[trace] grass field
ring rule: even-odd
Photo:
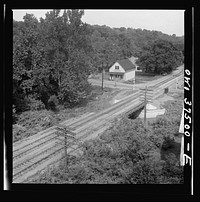
[[[164,76],[159,75],[155,76],[151,76],[147,75],[148,76],[142,75],[137,75],[137,74],[136,72],[135,83],[138,84],[139,84],[151,81],[158,79],[162,77]]]

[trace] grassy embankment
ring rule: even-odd
[[[111,89],[106,87],[104,88],[104,92],[102,93],[101,87],[97,86],[93,86],[91,94],[86,101],[85,99],[84,102],[73,108],[67,108],[65,109],[61,106],[57,106],[57,110],[55,111],[48,110],[32,111],[28,111],[21,113],[23,114],[18,115],[16,124],[13,125],[13,142],[18,141],[26,137],[28,137],[37,133],[54,125],[71,118],[80,116],[81,115],[88,112],[97,112],[101,110],[105,109],[111,106],[110,100],[118,93],[119,93],[119,90]]]

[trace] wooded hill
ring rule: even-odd
[[[84,10],[64,10],[63,14],[60,14],[60,10],[54,10],[46,13],[46,17],[38,20],[31,14],[26,14],[21,22],[13,21],[13,113],[19,113],[27,110],[54,109],[58,103],[65,106],[73,106],[85,99],[90,93],[91,87],[88,81],[88,75],[102,70],[102,66],[106,70],[117,60],[133,56],[139,57],[139,63],[144,70],[152,72],[159,73],[166,69],[170,72],[172,69],[183,62],[184,48],[184,37],[171,36],[158,31],[152,31],[139,29],[125,28],[111,28],[107,26],[91,25],[82,22],[81,19],[84,14]],[[152,64],[158,64],[157,68]],[[154,57],[156,53],[159,57]],[[162,71],[158,70],[162,66]],[[160,66],[161,62],[165,65]]]

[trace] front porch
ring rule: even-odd
[[[124,73],[120,72],[109,72],[109,80],[122,79],[123,79],[124,75]]]

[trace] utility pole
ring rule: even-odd
[[[68,127],[58,124],[56,128],[57,132],[55,133],[57,134],[56,139],[57,139],[61,142],[59,144],[63,145],[63,139],[60,139],[60,137],[64,137],[64,142],[65,158],[65,165],[64,163],[65,169],[65,174],[68,170],[68,156],[67,149],[70,148],[70,145],[66,144],[68,143],[67,141],[68,139],[66,138],[68,138],[72,139],[76,141],[75,135],[77,134],[71,131],[75,129]]]
[[[140,91],[140,102],[141,100],[143,104],[144,102],[144,124],[146,129],[147,127],[147,117],[146,119],[147,113],[147,103],[152,102],[152,101],[154,97],[154,89],[151,87],[148,88],[146,85],[145,88],[141,88]]]
[[[67,149],[67,136],[64,136],[65,141],[64,139],[65,151],[65,173],[66,173],[68,166],[68,162]]]
[[[103,90],[103,86],[104,74],[104,67],[102,65],[102,92]]]
[[[145,93],[144,106],[144,120],[145,128],[147,128],[146,123],[146,106],[147,100],[146,96],[147,92],[147,85],[145,88]]]

